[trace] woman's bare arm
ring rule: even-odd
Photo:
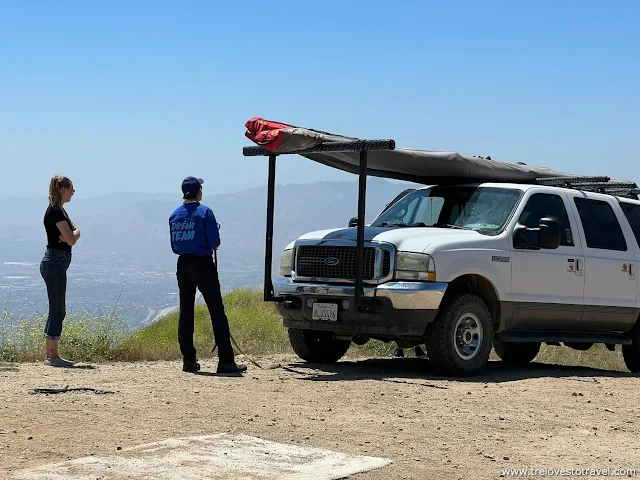
[[[66,243],[71,246],[75,245],[75,244],[80,237],[80,231],[76,228],[73,232],[66,221],[61,221],[56,223],[56,225],[61,233],[61,239]]]

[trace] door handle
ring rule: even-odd
[[[636,273],[636,266],[634,263],[630,263],[629,266],[629,276],[631,277],[635,277]]]
[[[583,260],[579,258],[577,259],[576,260],[576,275],[578,276],[582,276],[583,274]]]
[[[583,275],[582,271],[583,271],[582,259],[577,258],[571,258],[567,259],[567,271],[571,273],[573,273],[578,276],[582,276]]]

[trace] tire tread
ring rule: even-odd
[[[477,296],[473,294],[460,294],[448,300],[441,308],[435,321],[429,326],[427,340],[427,349],[432,368],[439,373],[444,373],[456,376],[466,376],[478,373],[487,363],[491,349],[493,330],[491,315],[485,303]],[[483,345],[478,357],[466,365],[456,361],[456,353],[450,343],[452,325],[459,315],[460,311],[470,304],[479,307],[487,320],[482,326],[484,342],[489,342],[489,348]]]

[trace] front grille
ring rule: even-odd
[[[356,246],[300,246],[297,255],[297,267],[296,272],[298,276],[309,278],[320,278],[346,280],[355,281],[356,271]],[[376,255],[376,248],[370,247],[364,247],[364,261],[363,280],[374,280]],[[380,277],[385,277],[390,273],[391,256],[389,251],[383,249]]]
[[[387,250],[383,250],[382,269],[382,273],[383,277],[385,277],[390,274],[391,264],[391,252]]]

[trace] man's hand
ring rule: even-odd
[[[65,243],[65,244],[67,243],[63,236],[61,235],[60,234],[59,241],[61,243]]]
[[[81,234],[80,235],[80,230],[76,228],[73,232],[73,234],[77,241],[80,238]]]

